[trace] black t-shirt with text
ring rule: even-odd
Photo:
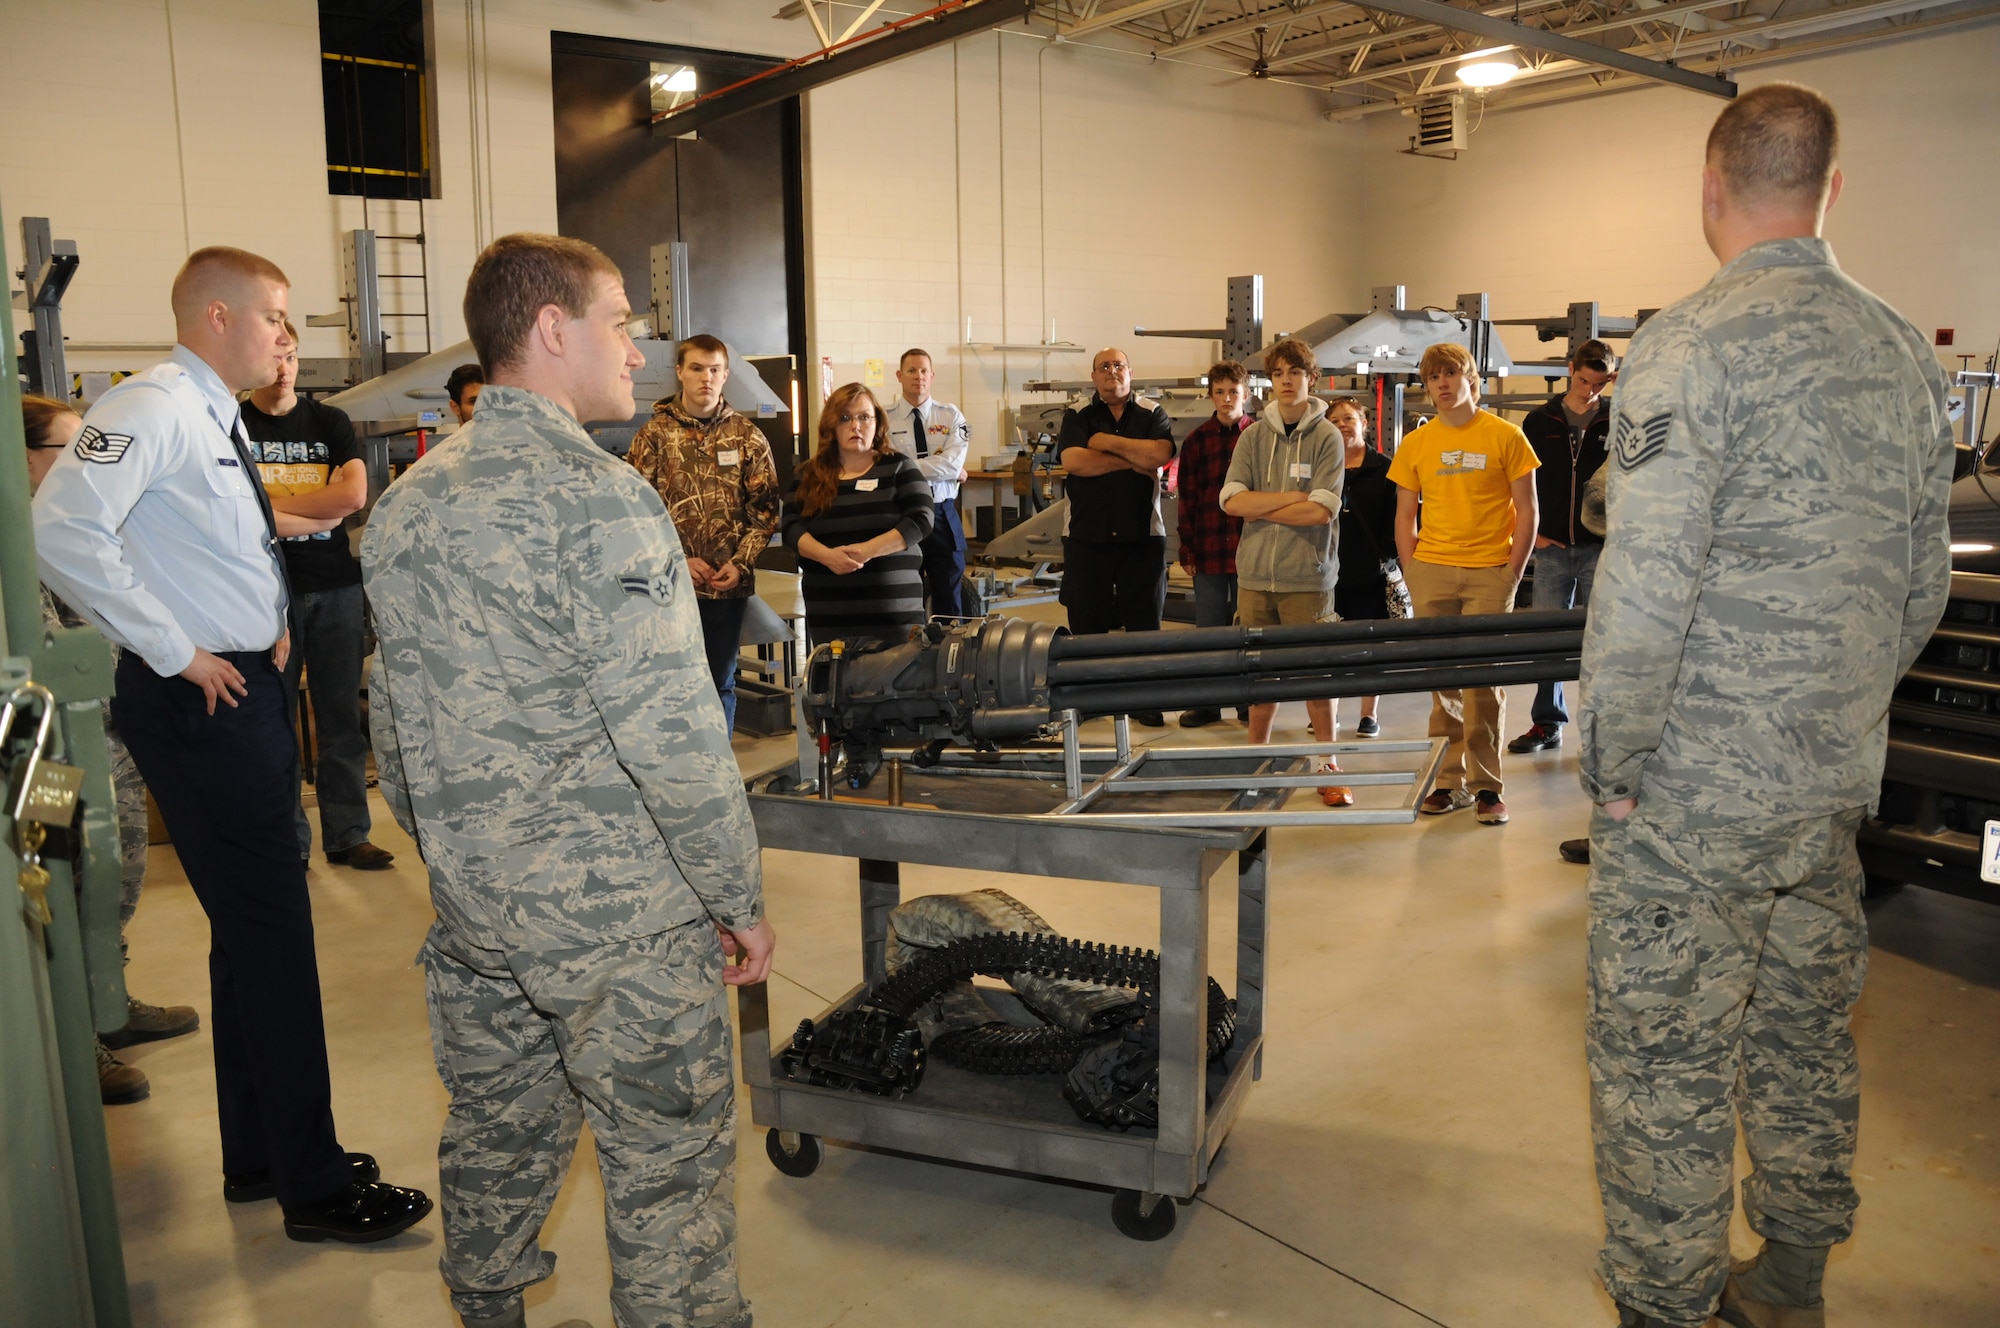
[[[360,446],[350,419],[338,409],[301,396],[292,410],[283,416],[268,415],[246,400],[241,405],[243,424],[266,491],[272,498],[309,493],[325,486],[342,465],[361,458]],[[360,564],[353,555],[344,525],[313,535],[286,537],[281,542],[292,592],[313,593],[358,584],[362,579]]]

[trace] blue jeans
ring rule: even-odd
[[[303,669],[314,728],[314,777],[323,852],[344,852],[367,840],[371,829],[365,771],[370,739],[361,721],[359,693],[363,681],[364,587],[358,583],[329,590],[295,594],[290,610],[291,650],[285,673],[288,694],[295,700]],[[310,852],[310,824],[300,801],[295,808],[295,823],[301,857]]]
[[[1570,547],[1546,547],[1534,551],[1533,609],[1553,611],[1587,607],[1602,546],[1590,544]],[[1568,722],[1562,681],[1538,684],[1531,712],[1533,723],[1557,728]]]
[[[1200,627],[1228,626],[1234,622],[1237,608],[1237,577],[1233,574],[1212,574],[1194,573],[1193,578],[1195,605],[1195,626]]]
[[[696,597],[703,635],[705,654],[723,711],[726,733],[732,732],[736,697],[736,676],[743,623],[747,610],[748,597],[725,599]]]

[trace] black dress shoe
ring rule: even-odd
[[[258,1170],[226,1176],[223,1189],[224,1200],[233,1203],[253,1202],[274,1198],[275,1188],[269,1170]],[[349,1152],[344,1155],[353,1172],[353,1180],[361,1182],[372,1182],[380,1179],[379,1165],[371,1155]]]
[[[1162,711],[1152,710],[1132,712],[1129,718],[1145,727],[1159,728],[1165,726],[1165,719]]]
[[[330,1240],[356,1244],[371,1243],[389,1238],[416,1224],[431,1212],[434,1204],[423,1192],[380,1182],[354,1182],[319,1202],[284,1210],[284,1228],[290,1240],[312,1243]]]
[[[1219,708],[1199,708],[1182,711],[1179,720],[1180,726],[1184,728],[1198,728],[1220,722],[1223,714]]]

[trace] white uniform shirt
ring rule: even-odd
[[[240,419],[236,400],[210,366],[185,346],[176,346],[170,359],[116,385],[89,410],[77,442],[58,459],[34,496],[33,513],[41,580],[116,643],[140,655],[161,676],[174,676],[189,665],[197,648],[219,653],[268,650],[285,632],[285,593],[269,528],[232,437]]]
[[[929,483],[934,503],[957,499],[960,488],[958,476],[969,454],[969,424],[955,405],[930,399],[917,408],[912,406],[900,395],[887,409],[890,442],[895,451],[911,458]]]

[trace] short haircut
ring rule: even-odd
[[[206,306],[212,301],[232,293],[244,282],[262,279],[290,287],[289,278],[275,263],[249,251],[226,246],[209,246],[190,254],[175,277],[171,290],[171,305],[177,322],[190,324],[198,322]]]
[[[1351,397],[1337,397],[1330,402],[1327,413],[1331,415],[1333,411],[1344,409],[1351,411],[1366,425],[1369,421],[1369,410],[1361,401]]]
[[[1818,207],[1827,199],[1839,144],[1837,118],[1832,106],[1821,94],[1800,85],[1781,82],[1755,88],[1731,101],[1716,119],[1707,138],[1706,161],[1717,170],[1731,199],[1744,204],[1772,203]]]
[[[1279,366],[1288,366],[1302,370],[1310,376],[1315,377],[1319,376],[1319,369],[1312,349],[1301,340],[1287,337],[1278,341],[1264,352],[1265,369],[1267,373],[1274,373]]]
[[[284,330],[293,343],[293,351],[295,355],[300,341],[299,333],[295,325],[288,318],[283,321]]]
[[[484,373],[479,365],[474,362],[457,366],[448,377],[445,388],[452,402],[462,405],[466,387],[476,384],[483,385],[486,381]]]
[[[1437,343],[1427,348],[1420,359],[1419,377],[1426,380],[1434,370],[1455,366],[1464,373],[1476,375],[1477,365],[1471,353],[1466,347],[1453,343]]]
[[[920,356],[934,363],[934,358],[925,348],[913,347],[903,352],[898,361],[898,371],[900,372],[910,358],[914,356]]]
[[[682,367],[688,352],[694,350],[710,355],[721,354],[727,367],[729,360],[729,353],[726,344],[711,334],[697,333],[680,342],[676,348],[675,369]]]
[[[45,396],[25,393],[20,397],[23,415],[25,447],[31,450],[51,449],[58,446],[50,442],[56,419],[64,415],[75,416],[79,414],[70,403]]]
[[[1210,388],[1219,383],[1247,384],[1249,375],[1246,367],[1238,361],[1231,359],[1226,359],[1217,362],[1208,369],[1207,376]]]
[[[621,270],[597,246],[569,237],[523,232],[496,238],[476,259],[468,279],[463,305],[464,322],[483,371],[488,375],[516,365],[523,356],[541,310],[553,304],[570,318],[584,318],[593,300],[595,279],[607,275],[622,280]]]
[[[1568,366],[1573,371],[1579,368],[1588,368],[1595,372],[1614,373],[1618,371],[1618,357],[1609,345],[1602,340],[1590,339],[1578,346],[1568,357]]]

